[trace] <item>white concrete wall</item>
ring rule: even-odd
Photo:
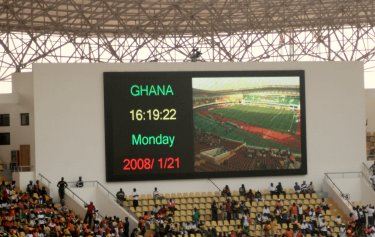
[[[16,181],[16,186],[22,190],[26,190],[26,188],[29,183],[29,181],[33,181],[34,184],[35,182],[35,176],[34,172],[30,172],[32,171],[28,172],[13,172],[12,175],[12,180]]]
[[[87,203],[92,201],[99,212],[102,216],[114,216],[118,217],[123,220],[127,216],[129,219],[131,229],[135,228],[139,222],[135,218],[130,215],[125,209],[119,207],[115,200],[112,196],[105,192],[100,188],[95,185],[90,187],[85,186],[82,188],[70,188],[74,193]],[[72,193],[67,191],[65,196],[69,197],[69,207],[78,207],[80,214],[84,209],[83,218],[85,213],[85,209],[81,201],[77,197],[73,197]],[[74,200],[75,204],[72,203]]]
[[[113,197],[104,192],[99,188],[97,188],[96,191],[96,204],[95,202],[96,207],[103,216],[114,216],[118,217],[123,220],[127,216],[129,219],[130,230],[137,227],[138,221],[132,216],[122,208],[119,208],[119,206],[113,198]]]
[[[336,187],[331,181],[326,178],[325,178],[323,182],[323,188],[324,192],[327,192],[329,197],[332,199],[339,208],[341,210],[345,213],[349,215],[353,210],[350,202],[342,197],[340,194],[339,190]]]
[[[324,172],[359,171],[361,163],[365,160],[365,94],[363,82],[363,64],[358,62],[346,63],[341,62],[309,63],[293,63],[218,63],[136,64],[37,64],[33,66],[35,102],[35,115],[36,169],[56,184],[62,175],[68,181],[75,181],[77,176],[82,176],[86,180],[98,180],[114,193],[122,186],[126,194],[130,194],[133,187],[137,188],[139,193],[151,193],[155,186],[159,187],[160,192],[203,191],[215,191],[215,187],[207,180],[184,180],[106,183],[105,176],[104,117],[103,90],[103,71],[162,71],[169,70],[173,71],[190,70],[305,70],[306,84],[306,120],[308,172],[307,176],[263,177],[213,179],[221,187],[227,184],[236,189],[243,183],[249,188],[266,188],[270,182],[282,181],[285,186],[291,185],[296,181],[314,181],[316,188],[320,190]]]
[[[33,82],[32,73],[16,73],[12,75],[13,87],[13,94],[4,94],[0,97],[4,99],[0,104],[0,114],[10,114],[10,127],[0,127],[0,132],[10,132],[11,145],[0,145],[0,157],[7,165],[11,160],[11,150],[19,150],[21,144],[31,144],[30,150],[31,154],[30,161],[31,166],[35,166],[34,124],[33,107],[34,103],[33,88]],[[30,126],[21,126],[20,113],[29,113],[30,120],[29,118]]]
[[[343,173],[341,174],[331,174],[329,175],[332,180],[340,189],[344,194],[349,194],[350,196],[350,201],[353,202],[357,202],[362,200],[361,186],[362,174],[360,173]]]
[[[361,189],[362,203],[365,204],[370,204],[375,205],[375,192],[372,188],[370,183],[368,181],[363,178],[361,180]]]
[[[366,131],[369,132],[375,132],[375,89],[366,89],[366,110],[367,126]]]
[[[74,210],[75,213],[82,218],[84,218],[86,213],[86,209],[77,198],[77,197],[70,195],[71,194],[66,194],[65,197],[65,204],[68,209],[73,210]]]

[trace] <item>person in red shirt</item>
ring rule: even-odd
[[[174,199],[169,199],[168,205],[168,209],[172,214],[173,216],[174,214],[174,213],[177,209],[176,210],[176,205],[174,201],[172,200]]]
[[[160,208],[157,214],[158,217],[161,218],[165,218],[168,210],[167,209],[164,204],[162,207],[163,208]]]
[[[298,211],[298,206],[297,208],[296,203],[293,203],[291,207],[290,205],[289,212],[290,210],[290,215],[292,219],[292,220],[296,220],[297,219]]]
[[[267,221],[264,225],[263,227],[264,233],[266,237],[270,237],[271,235],[271,225],[269,221]]]
[[[293,232],[288,226],[285,232],[285,236],[288,237],[293,237]]]
[[[300,232],[302,231],[298,230],[295,236],[296,237],[303,237],[304,235]]]
[[[95,207],[93,203],[94,202],[90,202],[90,204],[86,205],[87,210],[86,213],[84,220],[84,223],[89,223],[87,224],[91,227],[92,226],[93,218],[95,211]]]

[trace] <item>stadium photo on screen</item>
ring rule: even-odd
[[[196,172],[220,172],[243,171],[278,170],[296,170],[301,168],[302,161],[301,150],[301,111],[300,76],[283,76],[279,77],[262,76],[260,77],[216,77],[194,78],[192,82],[193,92],[194,145],[194,152],[195,160],[194,167]]]

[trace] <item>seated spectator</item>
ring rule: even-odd
[[[300,229],[302,233],[302,234],[306,235],[307,234],[311,234],[309,230],[309,227],[307,222],[305,221],[307,220],[303,220],[302,224],[301,225]]]
[[[200,220],[200,213],[198,209],[196,208],[194,208],[192,215],[192,219],[195,224],[198,225],[198,224]]]
[[[287,230],[286,228],[284,235],[285,233],[285,237],[293,237],[293,230],[289,228],[289,227],[288,225]]]
[[[274,212],[273,211],[274,216],[279,224],[280,222],[281,224],[281,219],[282,209],[279,207],[275,207]]]
[[[323,197],[321,200],[320,207],[325,211],[330,209],[328,204]]]
[[[145,211],[143,216],[143,220],[148,221],[151,217],[149,213],[150,212]]]
[[[334,221],[335,225],[339,227],[340,225],[341,227],[342,221],[341,216],[339,215],[337,215]]]
[[[117,202],[122,206],[124,201],[126,200],[124,191],[123,191],[121,187],[120,189],[116,194]]]
[[[270,217],[270,210],[268,206],[266,205],[264,205],[262,212],[263,215],[269,217]]]
[[[176,204],[173,199],[169,199],[168,206],[167,206],[169,211],[173,214],[171,215],[174,215],[174,212],[177,210],[176,205]]]
[[[274,188],[274,185],[271,181],[269,189],[270,193],[271,196],[276,195],[277,195],[277,191],[275,186]]]
[[[262,201],[262,195],[260,191],[258,189],[255,193],[254,198],[255,196],[255,201],[257,202]]]
[[[270,237],[271,235],[271,228],[272,230],[271,226],[270,221],[266,221],[263,227],[263,229],[265,237]]]
[[[278,196],[281,194],[285,195],[285,191],[284,191],[281,183],[280,181],[276,187],[276,191]]]
[[[32,197],[33,191],[33,181],[29,181],[29,183],[26,188],[26,190],[30,197],[31,195]],[[4,185],[5,188],[5,181],[3,181]]]
[[[282,209],[281,216],[281,223],[286,223],[290,222],[289,215],[288,216],[288,211],[285,207]]]
[[[79,176],[79,178],[77,182],[76,183],[76,187],[78,188],[82,188],[84,185],[84,183],[81,176]]]
[[[307,191],[307,192],[311,194],[315,192],[314,185],[313,187],[313,183],[312,180],[308,186]]]
[[[294,189],[296,193],[297,194],[301,193],[301,188],[299,184],[297,183],[299,182],[295,182]]]
[[[242,200],[239,206],[239,210],[242,215],[247,214],[249,214],[249,209],[248,209],[244,200]]]
[[[234,220],[238,219],[239,217],[239,205],[238,201],[237,201],[233,199],[231,200],[232,212],[232,216]]]
[[[228,185],[226,185],[222,191],[222,196],[226,197],[224,198],[231,197],[231,192]]]
[[[255,196],[252,190],[250,188],[246,195],[246,197],[249,201],[251,203],[255,200]]]
[[[160,194],[156,187],[155,187],[153,192],[153,196],[154,200],[159,199],[163,199],[164,197],[160,195]]]
[[[255,222],[257,225],[262,225],[263,223],[263,221],[261,213],[257,213],[256,215]]]
[[[281,208],[283,207],[283,201],[282,203],[281,199],[277,199],[275,203],[275,206]]]
[[[33,186],[33,193],[41,194],[40,193],[41,189],[41,185],[39,181],[40,180],[36,180],[35,184]]]
[[[240,196],[246,196],[246,190],[244,185],[243,183],[239,189],[239,192]]]
[[[218,208],[215,200],[214,199],[212,203],[211,204],[211,208],[210,206],[211,212],[211,220],[214,221],[218,221]]]
[[[339,228],[339,236],[342,237],[346,236],[346,232],[347,232],[345,224],[341,224]]]
[[[327,227],[327,223],[324,218],[323,220],[322,218],[322,220],[319,225],[319,228],[320,232],[324,235],[322,236],[327,236],[327,231],[328,231]]]
[[[305,194],[308,193],[308,187],[306,183],[306,181],[303,181],[300,187],[301,187],[301,193]]]
[[[296,232],[295,237],[304,237],[304,235],[301,231],[300,229],[298,230],[296,230]]]
[[[322,209],[321,206],[317,205],[314,210],[316,216],[322,215],[321,214]]]
[[[152,216],[153,215],[156,215],[159,211],[160,209],[158,205],[159,204],[155,204],[151,211]]]

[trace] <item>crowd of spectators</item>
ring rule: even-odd
[[[348,222],[344,222],[339,214],[335,217],[334,226],[331,226],[325,215],[330,209],[330,205],[325,198],[320,198],[316,205],[305,205],[301,202],[294,202],[289,205],[283,205],[283,197],[276,200],[273,206],[264,205],[261,213],[257,213],[255,217],[252,217],[251,210],[245,203],[246,201],[253,202],[264,202],[264,195],[258,190],[254,193],[250,188],[247,192],[244,183],[239,187],[238,194],[245,198],[240,201],[232,197],[232,192],[227,184],[222,190],[221,194],[225,201],[221,203],[213,200],[211,204],[211,221],[236,220],[240,220],[234,230],[223,232],[218,232],[215,227],[206,226],[200,217],[200,211],[196,206],[192,212],[191,221],[183,222],[174,222],[175,203],[170,199],[167,206],[163,205],[160,208],[156,203],[151,212],[146,212],[139,219],[137,234],[147,237],[154,236],[174,236],[196,234],[203,236],[215,237],[220,236],[228,236],[233,237],[250,235],[250,227],[256,225],[261,227],[261,236],[288,237],[300,237],[308,235],[321,237],[324,236],[336,236],[345,237],[360,236],[375,237],[374,218],[374,207],[370,205],[360,208],[359,207],[351,214]],[[313,194],[315,192],[312,181],[308,184],[304,181],[299,185],[297,181],[293,188],[295,194],[305,196]],[[280,197],[287,194],[280,182],[274,187],[272,182],[270,185],[270,194]],[[333,227],[340,231],[333,232]],[[287,228],[280,228],[285,225]],[[366,216],[367,220],[362,219]]]
[[[95,209],[92,203],[88,204],[86,221],[81,218],[72,211],[63,206],[55,204],[48,194],[46,188],[42,186],[38,180],[34,182],[30,181],[25,191],[17,190],[15,182],[7,183],[4,180],[0,185],[0,237],[8,236],[13,237],[69,237],[90,237],[97,236],[108,237],[112,236],[119,237],[129,237],[129,222],[126,217],[123,221],[117,217],[105,217],[101,218],[91,215]],[[90,226],[90,218],[96,218],[92,220]]]
[[[25,192],[17,191],[15,182],[8,183],[2,182],[0,188],[1,192],[0,207],[1,212],[0,219],[0,236],[27,237],[68,236],[136,237],[141,235],[145,237],[178,236],[188,236],[192,234],[200,235],[204,237],[226,237],[249,236],[251,226],[261,226],[260,232],[262,236],[287,237],[300,237],[308,235],[321,237],[326,236],[334,236],[334,232],[325,217],[325,213],[330,209],[329,203],[323,198],[315,205],[304,205],[300,202],[294,202],[284,206],[283,197],[287,193],[280,182],[274,187],[272,182],[269,189],[270,194],[278,197],[270,207],[266,204],[262,207],[262,211],[253,216],[251,207],[247,206],[244,202],[264,202],[264,195],[258,190],[254,192],[250,189],[248,191],[243,183],[239,188],[238,192],[242,199],[233,198],[233,193],[228,185],[224,187],[221,194],[225,201],[211,201],[211,221],[236,220],[236,228],[229,231],[219,231],[213,226],[206,226],[201,217],[201,210],[195,206],[192,211],[191,221],[175,221],[176,204],[173,199],[168,199],[165,205],[155,204],[150,212],[146,212],[139,218],[138,227],[130,231],[128,217],[123,220],[117,217],[105,217],[101,218],[95,215],[95,206],[91,201],[87,206],[87,212],[84,219],[80,218],[72,211],[63,206],[54,204],[48,194],[46,189],[37,180],[34,184],[31,180]],[[337,216],[334,221],[335,227],[340,231],[335,233],[341,237],[363,236],[370,237],[375,237],[374,218],[374,205],[357,206],[349,216],[349,220],[344,222],[341,216]],[[304,180],[300,186],[297,181],[293,188],[295,194],[304,195],[315,193],[311,182],[308,186]],[[155,187],[153,194],[153,200],[165,199]],[[133,189],[132,197],[134,206],[138,206],[138,197],[137,190]],[[121,188],[117,195],[117,199],[126,201],[125,194]],[[281,228],[284,224],[286,228]]]

